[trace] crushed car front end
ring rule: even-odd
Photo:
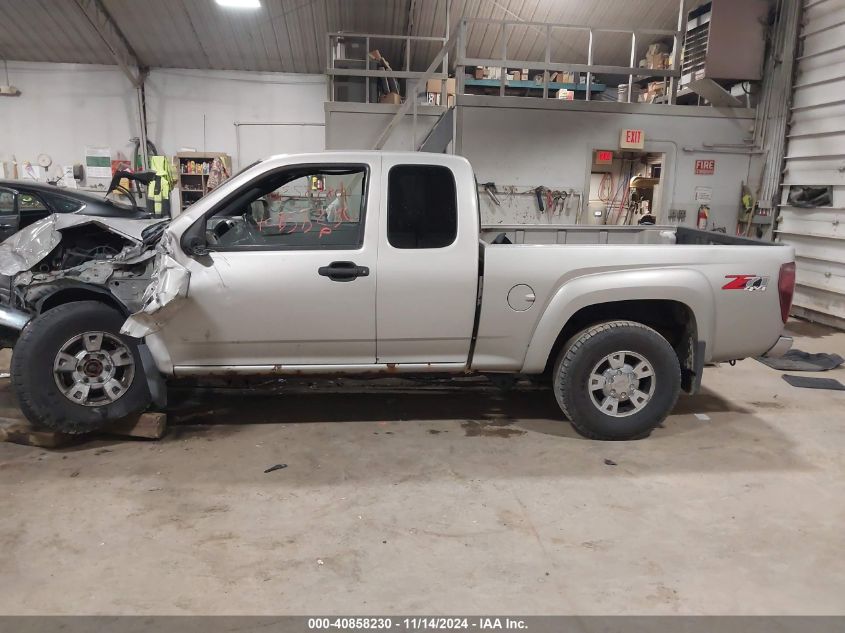
[[[45,310],[67,301],[85,298],[96,299],[112,305],[127,315],[141,308],[143,296],[151,278],[156,245],[168,223],[162,220],[138,220],[77,215],[61,215],[55,214],[27,227],[0,244],[0,347],[12,347],[19,334],[30,320]]]

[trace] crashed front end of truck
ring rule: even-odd
[[[160,219],[144,220],[56,214],[30,225],[0,244],[0,347],[12,347],[20,332],[31,319],[54,306],[71,301],[94,299],[111,305],[127,316],[141,309],[145,301],[145,293],[154,279],[157,250],[168,221]]]

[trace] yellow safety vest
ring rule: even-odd
[[[151,181],[148,187],[147,194],[147,208],[155,215],[170,214],[170,195],[173,182],[173,178],[170,161],[164,156],[149,156],[150,168],[156,172],[156,178]]]

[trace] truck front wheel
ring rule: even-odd
[[[560,407],[577,431],[587,438],[605,440],[627,440],[645,437],[664,420],[676,403],[680,390],[681,377],[678,359],[671,345],[656,331],[640,323],[629,321],[613,321],[594,325],[573,337],[560,353],[554,369],[554,393]]]
[[[118,333],[125,318],[117,310],[96,301],[80,301],[57,306],[40,315],[27,325],[14,348],[11,370],[12,381],[22,412],[34,424],[65,433],[77,434],[99,429],[114,421],[144,409],[150,402],[149,391],[135,341]]]

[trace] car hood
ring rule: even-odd
[[[140,244],[142,243],[144,230],[168,220],[152,219],[147,220],[93,216],[81,214],[53,214],[25,228],[11,236],[0,245],[0,274],[10,276],[29,270],[47,256],[61,242],[61,231],[65,229],[92,224]]]

